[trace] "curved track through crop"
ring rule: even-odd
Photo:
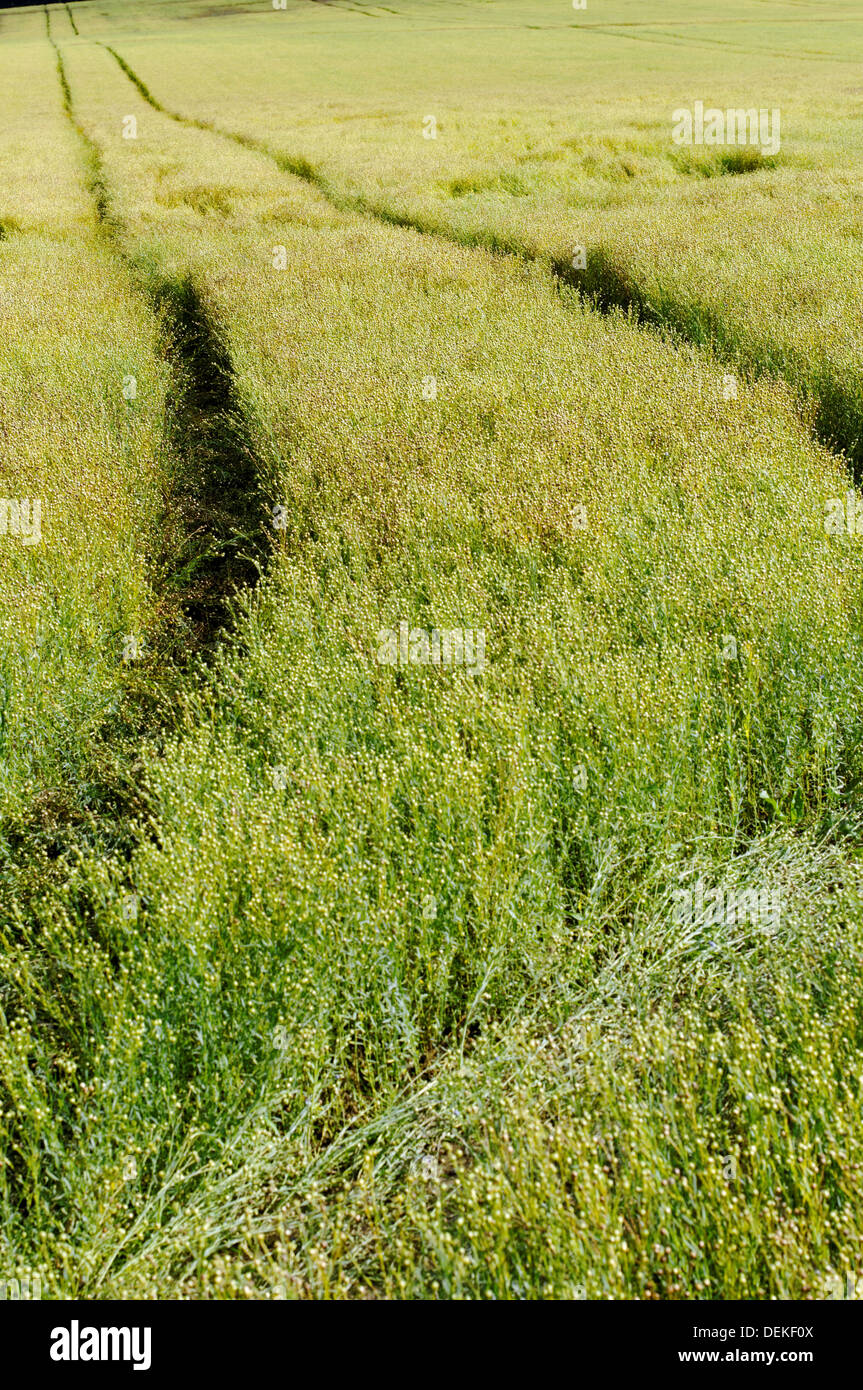
[[[252,135],[230,131],[214,123],[184,115],[163,105],[129,63],[111,45],[102,44],[143,98],[156,111],[182,125],[207,131],[270,158],[282,171],[312,185],[339,210],[359,213],[386,225],[414,231],[472,249],[482,249],[492,254],[547,264],[557,286],[572,289],[603,314],[623,311],[645,327],[665,333],[677,342],[687,342],[755,376],[766,374],[760,362],[738,341],[729,323],[718,315],[700,311],[698,331],[693,330],[692,306],[671,296],[660,301],[602,245],[587,249],[585,269],[574,269],[567,261],[539,256],[520,242],[494,233],[459,235],[455,230],[337,188],[323,172],[302,156],[293,156]],[[863,397],[840,380],[826,377],[815,394],[810,427],[821,445],[845,455],[856,481],[863,472]],[[771,374],[778,372],[801,397],[805,416],[808,393],[801,388],[792,363],[772,365]]]

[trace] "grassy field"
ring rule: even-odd
[[[667,6],[656,16],[628,0],[393,0],[393,5],[89,0],[0,12],[0,70],[8,115],[0,139],[0,420],[3,483],[20,521],[0,535],[3,604],[0,965],[0,1277],[39,1276],[47,1298],[820,1299],[861,1268],[863,634],[855,482],[863,460],[860,242],[863,25],[848,2]],[[672,113],[696,104],[781,112],[779,149],[675,145]]]

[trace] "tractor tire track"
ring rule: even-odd
[[[219,326],[202,291],[189,275],[171,277],[138,265],[124,242],[124,229],[114,214],[98,148],[77,118],[61,50],[48,33],[56,58],[63,108],[81,143],[84,177],[94,204],[97,233],[125,268],[133,291],[142,296],[162,328],[163,353],[171,372],[165,423],[165,449],[170,465],[159,544],[150,562],[153,626],[147,636],[147,647],[114,715],[93,743],[96,771],[87,819],[61,817],[52,825],[48,844],[41,826],[28,820],[9,837],[23,899],[44,889],[39,876],[51,862],[61,871],[70,858],[85,849],[129,861],[142,833],[135,825],[149,813],[143,785],[142,751],[145,744],[157,748],[181,718],[182,693],[212,659],[223,637],[234,630],[238,599],[253,589],[262,573],[269,546],[264,470],[254,444],[254,430],[238,393],[232,361]],[[42,850],[38,868],[31,852],[38,840]]]
[[[84,800],[64,795],[65,787],[37,782],[32,804],[0,836],[0,876],[5,892],[0,914],[0,941],[5,952],[22,939],[38,939],[43,923],[55,912],[73,917],[81,942],[104,958],[105,970],[120,980],[123,964],[97,879],[111,881],[111,893],[123,890],[142,844],[159,840],[159,823],[147,775],[166,738],[184,731],[188,710],[185,694],[213,656],[225,630],[232,630],[237,597],[258,582],[267,544],[263,519],[263,470],[253,445],[253,432],[236,387],[232,360],[202,291],[189,276],[171,277],[139,265],[127,247],[125,230],[114,212],[99,150],[77,117],[61,49],[52,37],[50,13],[45,9],[46,35],[54,51],[63,110],[81,145],[84,177],[96,214],[86,233],[122,264],[133,292],[141,296],[162,327],[163,354],[171,372],[164,432],[167,462],[170,467],[161,541],[165,551],[150,562],[151,603],[144,608],[150,627],[146,655],[93,737]],[[77,1084],[100,1084],[99,1054],[68,1040],[89,1028],[95,1006],[88,994],[79,995],[76,968],[69,969],[40,944],[19,977],[18,965],[2,973],[3,1008],[7,1019],[19,1012],[32,1021],[25,990],[38,990],[35,1023],[50,1052],[65,1045],[75,1048]],[[28,1172],[13,1145],[4,1181],[22,1203],[27,1201]],[[63,1145],[74,1149],[80,1138],[68,1113],[57,1122]],[[0,1079],[0,1105],[8,1107],[11,1095],[5,1074]]]
[[[124,246],[124,229],[114,214],[98,148],[77,119],[60,48],[51,40],[56,52],[64,109],[82,144],[87,180],[100,228],[125,266],[135,290],[144,297],[165,330],[165,352],[173,378],[166,431],[169,449],[176,464],[177,497],[186,521],[187,541],[176,576],[195,574],[185,585],[182,607],[189,621],[183,636],[186,645],[191,634],[196,652],[210,647],[229,618],[234,594],[256,584],[267,544],[262,519],[269,503],[263,483],[264,469],[255,447],[253,427],[237,388],[233,364],[223,335],[204,293],[191,276],[164,276],[139,266]]]
[[[800,62],[831,62],[847,66],[848,60],[839,55],[806,50],[793,52],[748,46],[730,40],[711,38],[705,35],[693,37],[660,28],[658,20],[655,27],[650,28],[644,33],[627,32],[637,26],[613,25],[573,25],[572,28],[591,28],[607,37],[614,37],[633,42],[642,42],[667,47],[673,46],[686,47],[709,52],[718,47],[730,53],[760,56]]]
[[[656,296],[619,265],[611,252],[601,245],[587,250],[585,269],[574,269],[567,262],[538,254],[516,239],[492,231],[459,235],[456,231],[421,216],[403,213],[371,200],[336,188],[323,172],[303,157],[284,154],[257,137],[229,131],[211,122],[183,115],[164,106],[125,60],[111,45],[102,44],[143,98],[155,110],[179,124],[211,133],[270,158],[281,170],[316,188],[337,210],[361,214],[385,225],[409,230],[469,249],[546,265],[558,288],[569,288],[603,315],[623,310],[640,326],[659,331],[673,341],[711,350],[718,359],[753,377],[781,377],[796,393],[806,425],[823,446],[843,456],[856,482],[863,476],[863,383],[843,381],[826,366],[815,389],[803,385],[793,354],[772,354],[769,364],[759,360],[759,356],[721,315],[694,300]]]

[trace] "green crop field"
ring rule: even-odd
[[[833,1297],[863,1270],[863,18],[856,0],[405,0],[85,0],[0,10],[0,1279],[37,1280],[50,1299],[812,1300]]]

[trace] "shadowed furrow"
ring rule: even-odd
[[[259,577],[265,545],[263,518],[268,505],[251,430],[236,389],[231,357],[201,292],[189,276],[164,276],[149,266],[142,268],[125,251],[122,228],[113,214],[98,149],[77,120],[61,52],[54,41],[64,108],[83,145],[90,189],[100,225],[127,266],[138,291],[144,293],[166,329],[166,354],[173,371],[174,387],[169,400],[168,441],[175,460],[176,493],[170,504],[182,514],[185,535],[171,569],[160,584],[176,600],[175,617],[182,615],[180,637],[185,653],[208,648],[229,619],[232,601],[238,590],[253,585]]]

